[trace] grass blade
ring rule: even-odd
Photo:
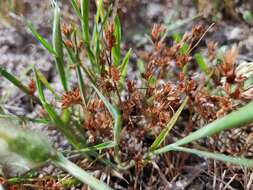
[[[100,42],[101,44],[100,34],[98,28],[99,24],[97,23],[95,23],[93,31],[92,40],[93,48],[95,53],[96,59],[97,60],[99,60],[100,50]]]
[[[36,85],[38,92],[40,100],[42,103],[43,104],[47,103],[46,102],[46,98],[45,98],[41,82],[37,73],[37,70],[34,68],[36,67],[33,68],[35,79]]]
[[[52,162],[56,163],[54,164],[62,168],[75,177],[92,188],[92,189],[99,190],[113,190],[108,186],[104,183],[105,182],[100,181],[87,172],[82,169],[70,161],[60,154],[58,154],[58,157]]]
[[[4,68],[0,67],[0,74],[3,76],[13,84],[25,93],[28,94],[30,94],[30,92],[27,86],[23,85],[17,78],[6,70]]]
[[[107,142],[106,142],[96,145],[91,148],[93,148],[97,150],[100,150],[110,148],[115,146],[114,142],[113,141],[109,141]]]
[[[186,97],[183,102],[180,106],[177,111],[170,120],[166,126],[161,132],[155,140],[151,146],[150,149],[152,151],[158,148],[165,139],[172,128],[175,124],[177,120],[185,106],[189,98],[187,97]]]
[[[13,75],[6,70],[4,68],[0,67],[0,75],[1,75],[11,82],[14,85],[22,91],[29,96],[35,101],[39,104],[41,104],[40,100],[37,97],[30,93],[30,92],[27,86],[23,85],[20,81],[19,79],[18,79]]]
[[[201,157],[205,157],[205,158],[217,160],[234,164],[248,167],[249,168],[253,168],[253,160],[244,158],[236,157],[234,157],[218,153],[214,153],[193,149],[182,147],[172,147],[171,150],[176,151],[180,151],[189,153],[197,155]]]
[[[93,67],[91,68],[95,71],[98,72],[99,70],[97,66],[95,56],[91,48],[90,42],[89,25],[89,0],[81,0],[81,24],[82,28],[83,38],[86,48],[89,59]]]
[[[34,27],[31,22],[30,22],[25,19],[23,19],[24,22],[26,26],[37,40],[42,44],[42,46],[48,50],[48,52],[54,55],[57,55],[54,49],[51,44],[48,43],[46,39],[45,39],[38,33]]]
[[[71,4],[75,12],[78,16],[80,18],[81,18],[81,14],[79,9],[78,6],[77,1],[75,0],[71,0]]]
[[[237,127],[243,126],[252,122],[253,122],[253,102],[250,102],[245,106],[241,108],[237,111],[235,111],[227,115],[222,118],[218,119],[194,132],[180,140],[179,140],[174,143],[161,148],[154,151],[157,155],[157,153],[162,153],[166,152],[172,148],[170,147],[180,146],[200,139],[204,137],[212,136],[213,135],[219,132],[230,129],[235,128],[239,128]]]
[[[36,81],[36,85],[39,93],[39,96],[44,108],[48,114],[53,123],[57,126],[60,131],[68,140],[73,146],[74,147],[77,149],[81,148],[80,144],[77,139],[73,132],[72,134],[71,128],[68,128],[62,120],[57,114],[56,112],[51,105],[47,103],[43,90],[41,82],[39,79],[36,69],[34,67],[34,72]]]
[[[16,120],[24,122],[28,121],[34,123],[49,125],[53,124],[48,120],[46,119],[34,119],[26,116],[20,115],[14,115],[0,114],[0,118],[3,119]]]
[[[121,90],[125,82],[127,72],[127,68],[129,61],[130,58],[132,54],[132,49],[131,50],[130,48],[123,59],[122,63],[121,64],[121,68],[120,83],[120,88]]]
[[[114,34],[116,41],[114,47],[112,48],[112,52],[114,63],[113,61],[114,65],[118,66],[120,64],[121,50],[120,46],[121,44],[121,27],[120,20],[118,16],[115,17],[114,26],[115,24]]]
[[[56,65],[60,78],[62,84],[65,91],[69,90],[68,89],[68,86],[65,72],[64,67],[64,61],[63,56],[64,58],[63,49],[63,45],[61,32],[60,15],[60,10],[57,4],[55,4],[54,11],[53,31],[53,46],[54,50],[56,53],[55,60],[56,58]]]
[[[73,65],[74,64],[79,65],[81,69],[81,66],[82,68],[85,73],[92,83],[96,82],[95,81],[95,77],[93,72],[88,70],[87,68],[83,66],[83,68],[81,65],[81,64],[80,60],[76,58],[76,56],[73,51],[74,50],[69,49],[64,43],[64,45],[67,50],[68,55]]]
[[[24,163],[26,165],[30,167],[35,167],[41,164],[43,164],[51,158],[56,153],[52,147],[47,137],[40,133],[28,130],[22,129],[24,128],[19,127],[7,120],[1,120],[0,131],[0,137],[1,143],[4,142],[7,146],[7,149],[2,149],[0,153],[0,157],[2,158],[5,156],[9,156],[7,157],[13,156],[13,153],[19,156],[18,158],[14,156],[12,162],[17,162],[17,164],[20,160],[29,161]],[[2,143],[0,147],[2,148]]]
[[[101,20],[104,20],[104,14],[105,16],[103,6],[103,0],[96,0],[97,13],[96,14],[96,21],[97,25],[99,22],[99,18],[101,18]]]
[[[86,103],[86,93],[85,89],[84,82],[82,75],[81,69],[79,64],[76,64],[76,70],[78,81],[78,83],[81,95],[82,100],[85,105]]]
[[[90,147],[80,149],[75,151],[71,151],[72,153],[76,152],[74,153],[87,152],[93,151],[100,150],[101,150],[114,147],[115,145],[116,144],[112,141],[107,141],[109,142],[106,142]]]
[[[81,0],[81,12],[82,20],[81,18],[82,27],[83,37],[85,42],[88,47],[90,46],[90,42],[89,27],[89,0]]]
[[[60,97],[55,91],[49,83],[43,74],[38,70],[37,69],[37,74],[39,79],[45,86],[49,91],[51,91],[53,95],[54,95],[56,99],[60,99]]]
[[[203,57],[200,53],[196,53],[195,55],[195,59],[197,63],[199,66],[200,70],[206,74],[208,74],[208,67]]]
[[[113,129],[114,137],[115,148],[114,146],[115,152],[115,158],[117,162],[120,162],[119,159],[118,155],[119,151],[120,136],[121,130],[121,115],[119,111],[106,99],[103,95],[95,86],[96,85],[91,84],[91,85],[94,89],[98,95],[105,105],[112,116],[114,120],[114,125]]]

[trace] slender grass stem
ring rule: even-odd
[[[58,154],[57,158],[56,158],[53,160],[54,164],[62,168],[84,183],[89,185],[92,188],[96,190],[112,190],[111,188],[101,181],[100,181],[87,172],[82,169],[70,161],[60,154]]]

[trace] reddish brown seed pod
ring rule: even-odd
[[[154,24],[152,29],[151,32],[151,38],[153,42],[157,42],[161,33],[163,33],[165,31],[165,27],[161,26],[163,25]]]
[[[71,37],[70,36],[73,31],[73,29],[71,25],[67,24],[63,24],[62,29],[63,34],[67,37]]]
[[[207,46],[208,50],[208,57],[210,61],[211,59],[211,61],[215,59],[216,55],[217,47],[218,44],[213,41],[209,41],[211,42],[208,42]]]
[[[28,87],[29,93],[33,95],[35,93],[36,89],[36,85],[34,79],[31,79],[28,85]]]
[[[132,80],[128,80],[127,83],[128,92],[131,93],[132,93],[136,90],[135,86],[135,82]]]
[[[182,55],[176,58],[176,65],[181,68],[183,67],[189,62],[190,58],[188,55]]]
[[[110,75],[114,82],[115,81],[119,81],[120,77],[120,73],[118,69],[116,67],[112,66],[108,69],[110,70]]]
[[[115,44],[116,42],[116,40],[114,34],[114,24],[110,23],[111,24],[108,24],[105,30],[105,39],[109,49],[111,52],[111,50]]]
[[[62,96],[61,101],[61,106],[63,109],[77,104],[81,104],[82,102],[80,92],[81,91],[77,88],[71,91],[65,92],[66,93]]]
[[[201,36],[204,31],[204,29],[202,25],[196,25],[198,26],[194,26],[192,29],[192,36],[193,38],[197,38],[201,37]]]
[[[234,66],[238,52],[238,50],[236,46],[233,46],[232,49],[228,50],[223,57],[222,62],[223,63],[219,65],[219,69],[221,74],[226,77],[226,81],[229,83],[233,83],[236,77],[235,72],[235,66]]]
[[[64,41],[65,45],[70,49],[74,48],[73,47],[73,44],[71,40],[68,39]]]

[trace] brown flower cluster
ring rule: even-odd
[[[165,29],[165,27],[161,25],[155,24],[154,25],[151,31],[151,38],[154,43],[156,43],[158,41],[161,34],[164,33]]]
[[[82,104],[81,96],[80,94],[80,90],[77,88],[71,91],[65,92],[66,93],[62,96],[61,101],[61,105],[62,109],[67,108],[73,106],[73,105]]]
[[[112,133],[111,134],[112,124],[113,124],[112,119],[110,113],[109,113],[101,100],[97,98],[93,98],[95,99],[91,99],[87,106],[85,110],[85,119],[83,124],[83,128],[89,131],[89,138],[90,142],[94,142],[94,141],[99,139],[103,139],[106,137],[111,137]]]
[[[110,23],[111,24],[108,24],[105,30],[105,38],[107,45],[110,51],[112,49],[115,44],[116,40],[114,34],[114,24]]]

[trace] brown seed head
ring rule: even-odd
[[[108,24],[107,28],[105,30],[105,39],[109,48],[110,52],[111,50],[115,44],[116,40],[114,34],[114,24]]]
[[[83,46],[83,41],[79,41],[78,45],[77,46],[78,50],[80,50]]]
[[[204,31],[204,30],[203,26],[199,25],[195,26],[192,28],[192,37],[195,38],[199,38],[202,34]]]
[[[223,58],[222,63],[219,67],[219,69],[222,75],[226,77],[227,81],[227,82],[231,83],[234,82],[236,76],[235,73],[235,65],[234,67],[235,62],[238,52],[238,50],[236,46],[233,46],[232,49],[228,50],[225,54]]]
[[[217,43],[213,42],[215,41],[210,41],[210,43],[209,41],[207,45],[208,49],[208,56],[209,60],[211,60],[212,61],[215,57],[216,55]]]
[[[120,75],[119,71],[116,67],[112,66],[110,68],[110,74],[111,78],[115,81],[118,81],[120,79]]]
[[[64,41],[65,45],[70,49],[74,48],[73,47],[73,44],[71,40],[68,39]]]
[[[154,42],[158,41],[160,34],[164,32],[165,28],[164,26],[156,24],[154,24],[152,29],[151,32],[151,38],[153,42]]]
[[[81,91],[77,88],[71,91],[66,92],[62,97],[61,100],[61,107],[63,108],[67,108],[74,105],[79,104],[83,103],[82,102],[80,92]]]
[[[132,93],[136,90],[135,83],[133,80],[128,80],[127,83],[127,85],[129,93]]]
[[[182,55],[176,58],[176,65],[181,68],[183,67],[189,62],[190,58],[188,55]]]
[[[71,25],[67,24],[63,24],[62,29],[63,34],[67,37],[69,37],[71,34],[73,30]]]
[[[29,93],[33,95],[35,92],[36,91],[36,87],[34,79],[31,79],[28,85],[28,87]]]

